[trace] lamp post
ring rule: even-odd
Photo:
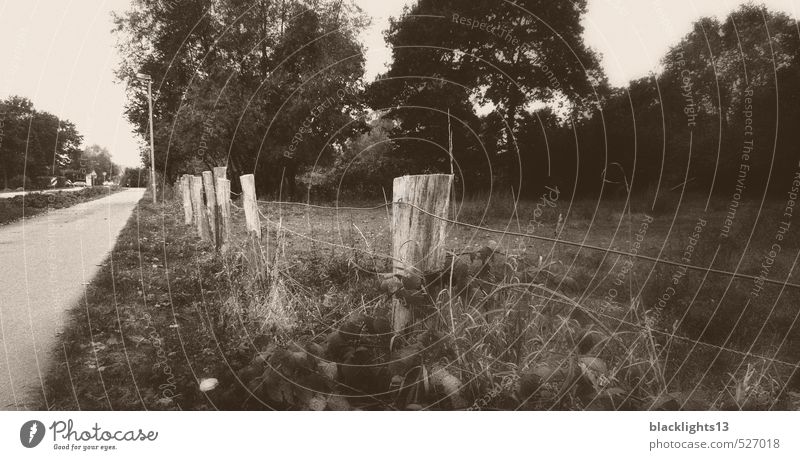
[[[154,157],[154,137],[153,132],[154,128],[153,123],[152,100],[152,79],[150,75],[141,73],[137,73],[136,77],[142,81],[146,81],[148,85],[148,98],[149,120],[150,142],[151,181],[150,179],[153,198],[153,203],[157,204],[156,185],[156,181]]]

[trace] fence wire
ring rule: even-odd
[[[651,262],[683,267],[694,270],[742,278],[757,279],[762,279],[749,275],[676,262],[613,249],[542,236],[489,228],[437,216],[411,203],[384,203],[379,205],[366,207],[347,207],[315,205],[299,202],[289,202],[257,200],[259,204],[298,206],[336,211],[346,210],[351,211],[369,211],[388,207],[397,204],[410,206],[427,215],[454,225],[459,225],[487,232],[533,239],[611,253],[634,258],[647,260]],[[794,363],[756,353],[749,352],[701,341],[685,336],[644,326],[606,313],[594,311],[593,314],[600,316],[637,330],[653,333],[667,338],[731,353],[743,357],[756,359],[789,367],[795,372],[800,368],[800,362]],[[266,221],[267,225],[272,225],[280,230],[312,242],[363,253],[370,256],[390,260],[396,260],[391,256],[373,252],[358,248],[315,238],[287,228],[280,223],[271,219],[259,209],[260,216]],[[800,285],[787,282],[782,282],[764,278],[764,282],[784,286],[800,288]],[[557,302],[564,302],[556,298],[550,299]]]
[[[506,230],[501,230],[463,222],[436,215],[411,203],[402,202],[386,203],[369,207],[346,207],[313,205],[308,203],[296,202],[266,201],[258,200],[258,203],[272,205],[285,206],[283,205],[310,207],[308,208],[331,210],[368,211],[385,208],[394,205],[403,205],[411,207],[426,215],[450,224],[470,228],[489,233],[544,241],[559,245],[563,245],[595,251],[608,253],[636,259],[645,260],[650,262],[684,268],[695,271],[751,280],[779,286],[800,289],[800,284],[789,282],[788,279],[783,281],[742,273],[678,262],[674,261],[616,249],[609,247],[602,247],[586,243],[581,243],[563,239]]]

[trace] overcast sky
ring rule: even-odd
[[[124,11],[129,0],[0,0],[0,98],[15,94],[29,97],[37,107],[74,121],[88,146],[95,143],[108,147],[117,163],[131,165],[139,164],[138,143],[124,117],[124,90],[114,81],[113,70],[119,60],[113,45],[111,11]],[[602,54],[605,71],[614,85],[622,85],[655,69],[666,50],[688,31],[692,22],[703,15],[723,17],[743,2],[732,0],[589,0],[589,11],[585,21],[587,43]],[[383,71],[391,55],[383,43],[382,32],[391,16],[397,16],[411,0],[355,0],[375,20],[363,37],[367,47],[367,78]],[[769,7],[784,11],[796,18],[800,8],[800,0],[763,0]]]

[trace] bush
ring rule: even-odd
[[[27,189],[32,188],[33,184],[31,180],[27,176],[23,175],[18,175],[13,177],[9,181],[9,187],[12,189],[23,188]]]
[[[26,195],[20,195],[10,198],[4,199],[0,199],[0,224],[8,223],[24,216],[29,217],[47,210],[48,209],[57,209],[69,207],[84,202],[89,201],[106,196],[119,190],[119,187],[91,187],[79,191],[71,192],[39,193],[30,193]]]

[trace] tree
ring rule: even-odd
[[[156,166],[172,180],[188,166],[195,158],[208,167],[226,164],[233,176],[255,172],[262,193],[268,185],[279,190],[281,178],[296,165],[302,167],[312,164],[317,157],[329,158],[360,125],[353,123],[359,108],[358,91],[363,73],[363,51],[355,36],[365,23],[359,9],[349,1],[316,1],[311,4],[295,0],[242,2],[233,0],[195,0],[180,8],[187,14],[176,14],[160,5],[158,1],[141,0],[134,3],[133,9],[116,19],[124,61],[117,73],[129,86],[128,116],[142,134],[147,131],[146,102],[137,86],[134,74],[141,71],[152,75],[156,83],[155,110]]]
[[[662,72],[638,79],[604,94],[601,105],[581,116],[554,124],[529,117],[521,121],[520,139],[523,175],[527,181],[540,182],[535,172],[546,165],[552,180],[558,181],[565,189],[595,196],[601,190],[622,192],[628,184],[636,196],[645,197],[653,203],[673,189],[680,192],[686,182],[691,189],[708,193],[724,193],[727,200],[740,186],[746,195],[760,197],[764,192],[783,193],[796,169],[800,133],[793,128],[800,120],[800,41],[794,21],[783,14],[771,12],[760,6],[745,5],[722,20],[702,18],[695,22],[690,32],[664,55]]]
[[[692,131],[694,151],[701,153],[691,172],[704,183],[715,183],[718,190],[728,190],[737,181],[743,161],[750,169],[746,183],[751,190],[765,190],[769,176],[773,176],[772,183],[783,183],[783,177],[795,170],[798,135],[793,127],[800,121],[800,109],[796,103],[800,84],[797,77],[800,72],[800,42],[795,21],[782,13],[771,12],[763,6],[745,5],[729,15],[724,22],[705,18],[696,22],[691,32],[669,51],[664,60],[664,71],[659,78],[672,137],[682,132],[683,145],[688,145],[688,133]],[[750,152],[746,161],[741,155]]]
[[[0,166],[3,172],[3,187],[8,188],[12,177],[34,178],[47,175],[59,175],[63,169],[69,165],[71,159],[79,150],[82,139],[74,124],[68,120],[63,120],[50,113],[36,110],[29,99],[17,96],[12,96],[0,102],[0,120],[2,120],[0,140]]]
[[[95,172],[101,178],[105,178],[109,180],[119,172],[119,168],[112,161],[111,156],[107,148],[94,144],[85,149],[79,161],[83,166],[87,173]]]
[[[136,168],[126,167],[120,176],[119,185],[123,187],[133,187],[144,188],[149,186],[149,180],[150,176],[148,170],[140,167]]]
[[[392,47],[394,60],[390,69],[374,86],[388,85],[392,88],[373,90],[372,105],[402,107],[391,114],[400,118],[404,128],[399,136],[423,136],[436,144],[447,138],[446,126],[438,121],[446,118],[434,114],[444,105],[455,108],[454,112],[468,131],[478,125],[474,110],[475,104],[490,105],[497,114],[490,120],[500,131],[495,134],[496,147],[502,176],[508,177],[518,165],[518,137],[521,123],[535,103],[568,103],[573,111],[579,112],[589,106],[596,88],[606,85],[596,55],[583,43],[581,19],[586,10],[586,1],[556,2],[541,0],[507,1],[477,0],[420,0],[397,20],[393,20],[386,39]],[[435,106],[415,104],[424,78],[433,78],[445,82],[438,89],[438,97],[425,96]],[[464,132],[460,144],[479,149],[472,154],[484,158],[491,153],[480,151],[480,142]],[[420,116],[412,112],[429,109],[427,114]],[[435,136],[427,128],[434,129],[440,133]],[[428,93],[436,86],[427,85]]]
[[[0,103],[0,116],[2,120],[2,136],[0,136],[0,166],[3,172],[3,188],[9,188],[9,182],[11,178],[23,174],[27,159],[25,155],[26,140],[28,128],[28,122],[33,111],[33,105],[30,100],[16,96],[12,96]]]

